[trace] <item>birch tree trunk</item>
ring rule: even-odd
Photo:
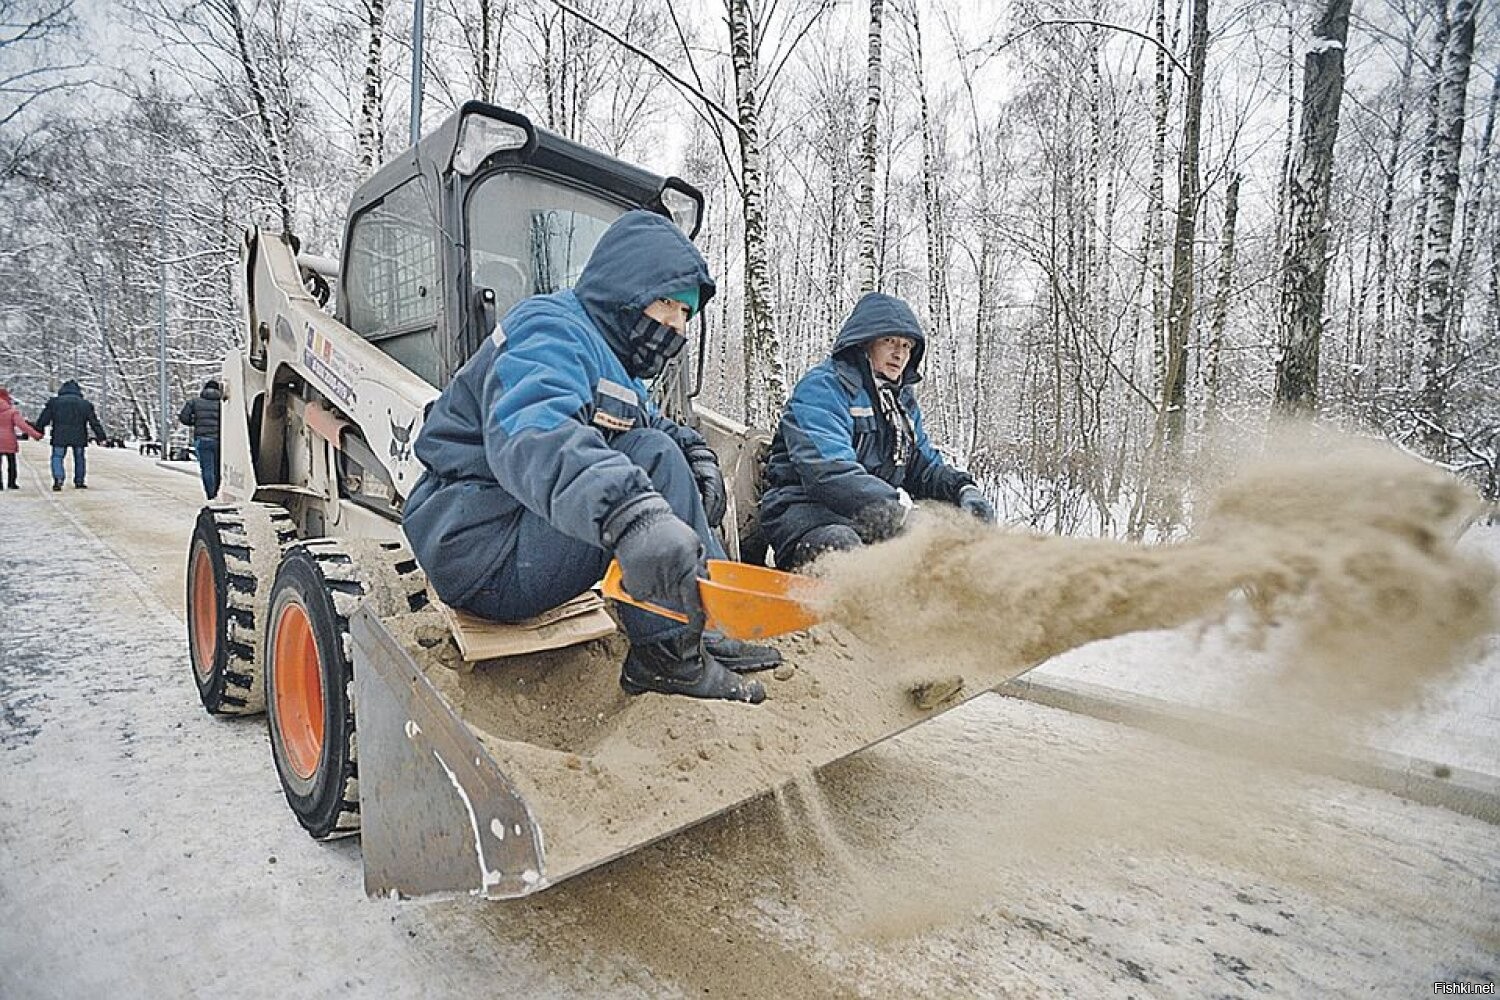
[[[364,178],[371,176],[383,161],[383,72],[381,52],[385,7],[385,0],[365,0],[364,7],[369,36],[356,138],[358,154],[359,175]]]
[[[1289,191],[1296,136],[1296,99],[1295,74],[1297,62],[1295,54],[1295,22],[1290,0],[1283,0],[1283,13],[1287,30],[1285,55],[1286,61],[1286,114],[1283,135],[1283,148],[1277,190],[1277,209],[1275,227],[1275,246],[1285,247]]]
[[[447,0],[439,8],[451,20],[461,42],[469,78],[461,85],[467,88],[461,97],[496,103],[501,55],[501,45],[514,0]],[[518,14],[538,29],[539,36],[543,33],[541,20],[531,7]],[[530,47],[530,55],[535,58],[539,50],[539,41],[527,36],[524,43]]]
[[[774,323],[774,307],[770,279],[759,124],[757,59],[749,0],[728,0],[727,7],[740,143],[744,233],[744,377],[746,420],[752,427],[772,427],[785,400],[786,390],[779,338]]]
[[[559,86],[555,79],[554,68],[553,36],[554,28],[559,18],[549,11],[545,19],[538,25],[542,31],[541,64],[547,126],[555,131],[561,131]]]
[[[1423,277],[1425,273],[1425,238],[1433,197],[1433,173],[1440,121],[1440,105],[1443,69],[1451,24],[1447,0],[1435,0],[1439,20],[1429,72],[1429,88],[1427,98],[1427,117],[1420,155],[1420,173],[1409,247],[1410,259],[1406,305],[1406,326],[1408,335],[1404,343],[1407,364],[1403,365],[1409,375],[1420,364],[1419,331],[1423,298]]]
[[[1383,188],[1378,220],[1376,224],[1375,311],[1371,350],[1374,384],[1382,386],[1387,370],[1386,361],[1390,308],[1390,292],[1393,285],[1391,270],[1391,249],[1397,181],[1408,110],[1406,92],[1412,70],[1414,43],[1408,35],[1399,90],[1395,121],[1392,128],[1390,149],[1383,167]]]
[[[1152,350],[1151,378],[1153,389],[1159,393],[1164,383],[1165,364],[1166,286],[1163,270],[1163,228],[1165,152],[1171,89],[1167,58],[1165,0],[1156,0],[1155,23],[1156,40],[1153,117],[1152,162],[1147,199],[1143,256],[1151,288],[1152,322],[1151,346]]]
[[[1174,236],[1165,375],[1161,400],[1167,449],[1175,453],[1180,451],[1185,431],[1186,407],[1187,335],[1192,322],[1194,285],[1193,258],[1200,185],[1198,166],[1207,41],[1208,0],[1193,0],[1189,44],[1189,77],[1184,114],[1183,144],[1179,164],[1178,204]]]
[[[250,49],[238,0],[219,0],[219,5],[233,33],[237,52],[255,108],[262,138],[265,144],[277,192],[277,199],[284,235],[291,235],[293,228],[293,199],[290,176],[283,138],[271,113],[270,104],[256,61]]]
[[[1450,343],[1461,341],[1464,312],[1478,228],[1490,208],[1488,185],[1493,154],[1493,138],[1498,106],[1500,102],[1500,72],[1493,77],[1484,126],[1477,150],[1478,161],[1465,197],[1464,219],[1458,259],[1453,271],[1451,299],[1452,303],[1449,311],[1448,334]]]
[[[975,212],[979,247],[974,266],[976,288],[973,334],[974,364],[969,388],[968,441],[967,451],[972,465],[984,446],[983,434],[985,407],[988,394],[988,360],[996,325],[997,306],[996,299],[998,244],[993,208],[994,195],[984,128],[980,114],[973,69],[960,54],[958,66],[970,117],[970,147],[977,174],[976,207]],[[956,31],[950,22],[950,36],[962,54]]]
[[[498,44],[507,10],[502,3],[497,17],[492,0],[478,0],[479,16],[478,35],[474,44],[476,91],[475,97],[493,103],[496,99],[498,68]]]
[[[1434,185],[1425,241],[1422,310],[1423,384],[1420,402],[1425,414],[1436,427],[1443,427],[1447,418],[1448,321],[1453,226],[1459,187],[1459,171],[1465,121],[1466,94],[1473,51],[1478,0],[1457,0],[1443,57],[1439,95],[1439,126],[1434,153]],[[1446,440],[1435,434],[1428,442],[1438,454],[1446,448]]]
[[[899,211],[896,198],[897,176],[895,171],[897,138],[895,128],[895,111],[887,104],[885,113],[887,126],[883,134],[883,152],[885,168],[882,180],[879,218],[874,227],[876,254],[875,273],[878,285],[882,280],[891,246],[891,235],[895,228],[891,224],[891,215],[894,207]]]
[[[922,183],[927,265],[929,339],[942,346],[944,355],[950,361],[939,388],[945,411],[944,437],[948,440],[960,439],[960,400],[956,346],[948,335],[949,327],[947,240],[937,163],[935,127],[928,98],[919,7],[913,5],[910,16],[913,38],[913,59],[917,86],[922,144]]]
[[[1280,317],[1282,327],[1273,406],[1283,412],[1308,415],[1316,408],[1327,259],[1327,222],[1334,147],[1338,129],[1343,85],[1343,67],[1351,0],[1327,0],[1315,29],[1311,47],[1304,62],[1304,95],[1301,128],[1289,188],[1289,231],[1283,262]]]
[[[1131,512],[1127,531],[1132,538],[1142,537],[1148,521],[1166,530],[1180,520],[1179,478],[1186,421],[1187,334],[1192,320],[1194,251],[1199,188],[1198,164],[1204,75],[1206,62],[1208,0],[1192,0],[1189,43],[1189,78],[1184,111],[1183,142],[1179,160],[1179,182],[1164,363],[1153,432],[1144,458],[1142,484]]]
[[[861,293],[872,291],[877,288],[876,241],[874,211],[874,191],[877,166],[878,123],[882,86],[881,71],[883,0],[869,0],[869,16],[866,103],[860,155],[860,177],[856,202],[858,234],[858,259]]]
[[[1210,335],[1207,350],[1205,386],[1207,423],[1211,428],[1217,421],[1220,404],[1219,397],[1222,351],[1228,308],[1232,287],[1239,191],[1242,180],[1242,174],[1236,171],[1231,176],[1225,194],[1225,212],[1220,244],[1219,266],[1215,296],[1211,312]]]

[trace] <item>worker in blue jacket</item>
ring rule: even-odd
[[[527,298],[511,309],[433,404],[414,446],[425,470],[404,507],[404,530],[432,586],[444,602],[487,619],[508,622],[527,619],[583,593],[600,579],[612,555],[620,561],[624,587],[632,596],[688,614],[688,625],[626,605],[619,614],[630,641],[620,683],[630,693],[650,691],[760,703],[764,686],[740,674],[780,663],[778,651],[705,633],[697,580],[706,575],[705,558],[724,557],[713,528],[725,515],[725,485],[714,453],[697,432],[665,418],[648,399],[646,385],[685,344],[686,323],[716,291],[704,258],[668,218],[639,209],[622,215],[601,237],[574,288]]]
[[[797,384],[782,416],[772,446],[760,508],[760,523],[782,569],[797,568],[825,551],[849,549],[889,538],[901,529],[912,500],[931,499],[955,504],[985,523],[994,523],[995,510],[969,474],[948,464],[928,439],[914,390],[926,339],[909,305],[883,293],[867,293],[858,301],[836,338],[831,356],[812,368]]]

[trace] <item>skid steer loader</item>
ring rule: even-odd
[[[524,296],[570,287],[605,228],[622,212],[640,207],[664,213],[695,236],[704,210],[701,193],[679,178],[661,178],[537,128],[521,114],[473,101],[364,184],[351,199],[340,262],[299,256],[292,238],[255,229],[245,233],[241,256],[243,347],[227,354],[223,367],[222,495],[200,511],[189,546],[187,596],[190,661],[203,705],[211,714],[267,713],[274,761],[292,812],[315,839],[361,833],[367,893],[411,897],[465,893],[500,899],[528,894],[688,826],[934,715],[894,695],[857,724],[833,717],[811,688],[779,722],[765,708],[624,695],[615,684],[619,639],[488,662],[467,673],[433,665],[431,651],[448,636],[411,625],[433,615],[422,574],[401,536],[400,508],[422,471],[411,450],[427,406],[507,310]],[[669,415],[697,426],[721,458],[731,498],[725,543],[732,557],[764,555],[753,543],[756,456],[767,436],[691,403],[702,377],[702,326],[697,347],[656,381],[656,391]],[[719,772],[698,771],[691,796],[683,795],[683,773],[711,756],[704,746],[618,774],[603,774],[594,762],[602,746],[629,747],[634,733],[684,724],[684,712],[740,757]],[[589,815],[590,796],[613,781],[631,807],[612,816]],[[773,770],[754,759],[774,736],[790,749]],[[601,668],[581,649],[602,647]]]

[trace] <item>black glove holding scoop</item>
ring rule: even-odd
[[[623,586],[630,597],[684,612],[701,630],[704,614],[697,579],[707,576],[703,545],[692,528],[676,516],[660,493],[650,492],[629,501],[613,514],[604,526],[603,541],[612,548],[621,568]]]

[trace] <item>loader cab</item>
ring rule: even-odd
[[[529,295],[571,288],[604,230],[629,208],[645,208],[671,217],[693,238],[704,214],[702,194],[678,178],[663,178],[538,128],[521,114],[479,102],[469,102],[437,129],[386,166],[360,188],[352,199],[346,228],[337,307],[339,320],[437,388],[443,388],[511,306]]]

